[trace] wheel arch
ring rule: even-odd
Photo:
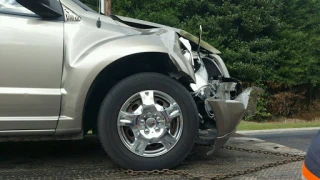
[[[106,95],[112,88],[116,84],[125,78],[138,73],[147,72],[154,72],[166,75],[171,77],[177,80],[181,83],[186,87],[188,87],[188,84],[193,81],[191,77],[178,69],[173,63],[170,57],[167,53],[157,52],[144,52],[130,55],[123,57],[113,62],[107,66],[96,76],[89,89],[86,95],[85,102],[83,107],[82,122],[82,128],[85,135],[91,129],[95,134],[98,112],[101,104],[103,100]]]

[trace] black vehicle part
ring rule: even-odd
[[[63,19],[63,11],[60,2],[56,0],[31,0],[33,1],[27,0],[16,0],[17,2],[31,11],[43,18],[53,19],[54,18],[58,18],[61,20],[62,17]]]

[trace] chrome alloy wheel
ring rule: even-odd
[[[130,97],[123,105],[120,110],[118,117],[118,132],[122,142],[132,152],[143,157],[154,157],[162,155],[170,151],[178,142],[182,133],[183,127],[183,118],[181,110],[179,106],[174,99],[167,94],[156,90],[148,90],[139,92]]]

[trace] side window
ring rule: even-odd
[[[0,0],[0,13],[8,13],[12,14],[27,15],[35,15],[35,14],[19,4],[16,0]]]

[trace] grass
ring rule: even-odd
[[[245,121],[241,121],[241,122],[238,127],[237,130],[260,130],[273,129],[277,129],[294,128],[298,128],[315,127],[319,127],[320,130],[320,120],[316,120],[318,121],[312,121],[308,122],[304,121],[300,122],[280,122],[262,123],[251,122]]]

